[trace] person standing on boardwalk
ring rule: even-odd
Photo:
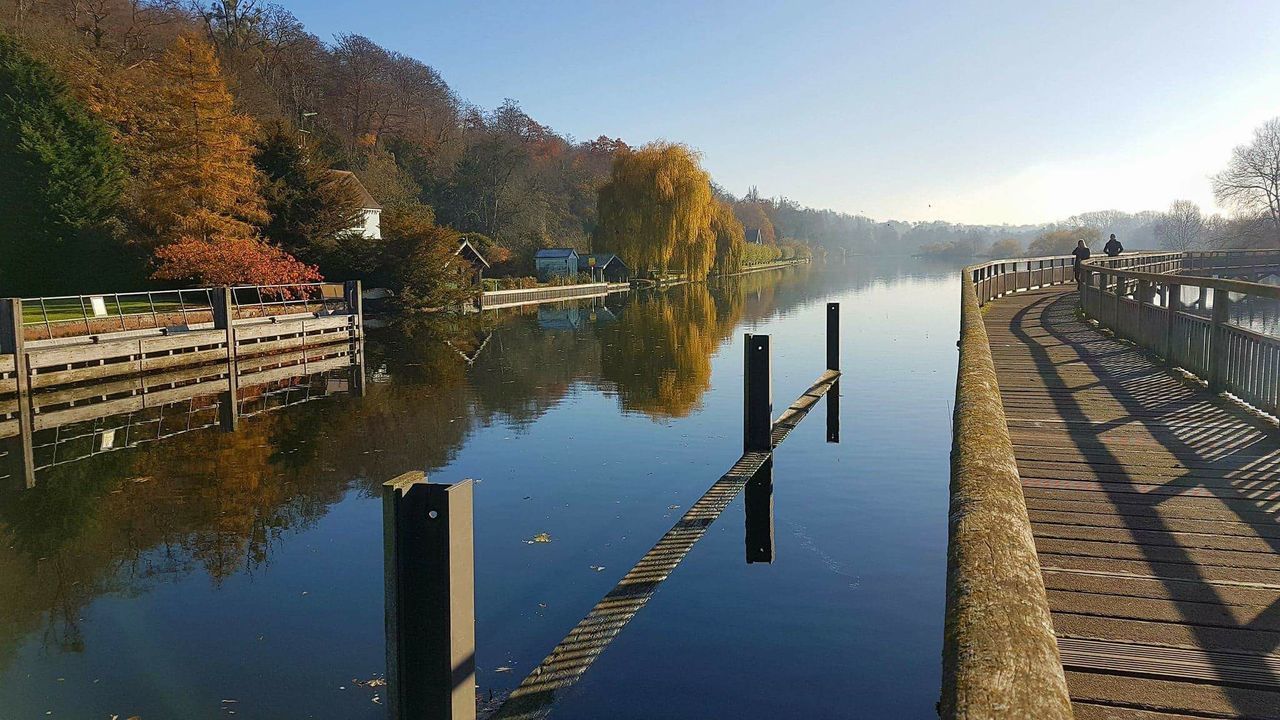
[[[1080,282],[1080,263],[1090,257],[1091,252],[1084,240],[1079,240],[1077,246],[1072,252],[1074,259],[1073,263],[1074,275],[1076,282]]]
[[[1123,246],[1116,238],[1115,234],[1111,234],[1109,240],[1104,247],[1104,251],[1108,257],[1115,257],[1120,255],[1123,251]]]

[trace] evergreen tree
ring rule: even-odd
[[[0,257],[0,294],[51,294],[82,282],[98,289],[109,279],[100,277],[103,265],[90,266],[89,251],[107,241],[102,223],[110,217],[120,195],[123,178],[122,160],[105,126],[73,99],[62,82],[47,68],[24,51],[13,38],[0,33]]]
[[[269,220],[261,229],[267,239],[285,251],[306,262],[318,264],[330,271],[325,265],[333,251],[339,236],[360,223],[360,203],[358,193],[353,184],[334,174],[317,155],[300,144],[298,135],[277,121],[269,126],[264,136],[257,144],[254,162],[264,178],[263,193]]]

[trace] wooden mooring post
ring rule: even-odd
[[[469,480],[454,484],[428,483],[423,472],[409,472],[383,484],[385,605],[388,699],[391,720],[472,720],[476,719],[473,534],[473,483]]]
[[[17,443],[19,447],[17,461],[26,487],[31,489],[35,485],[33,442],[32,436],[33,426],[30,379],[24,347],[23,312],[21,298],[2,298],[0,302],[0,355],[9,354],[14,355],[14,374],[16,381],[17,416],[19,427]]]
[[[744,452],[771,452],[773,448],[771,436],[772,428],[772,392],[770,336],[747,333],[744,339]]]

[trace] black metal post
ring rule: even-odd
[[[772,408],[771,357],[769,335],[754,335],[749,333],[744,336],[744,452],[771,452]]]
[[[410,472],[383,484],[385,609],[388,697],[391,720],[434,718],[445,720],[474,720],[476,716],[474,616],[473,515],[473,483],[469,480],[453,485],[428,483],[423,472]]]
[[[839,324],[840,314],[840,303],[832,302],[827,304],[826,321],[826,366],[828,370],[839,370],[840,330]]]
[[[745,514],[745,550],[747,564],[773,562],[775,550],[773,511],[773,496],[772,455],[746,484],[744,490]]]

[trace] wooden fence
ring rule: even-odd
[[[223,425],[232,428],[241,414],[240,389],[347,367],[362,368],[363,324],[359,282],[343,285],[311,286],[316,290],[280,292],[280,288],[218,288],[189,291],[209,300],[203,310],[194,301],[171,313],[157,308],[130,315],[81,316],[64,325],[54,325],[49,310],[67,304],[0,298],[0,438],[20,437],[19,463],[28,485],[34,483],[33,433],[131,412],[139,412],[213,394],[222,395]],[[138,301],[117,299],[117,307],[139,307]],[[363,388],[363,374],[353,374],[356,393]],[[33,328],[46,336],[29,341]],[[83,330],[79,335],[68,332],[69,327]],[[34,313],[24,311],[33,305],[41,309]]]

